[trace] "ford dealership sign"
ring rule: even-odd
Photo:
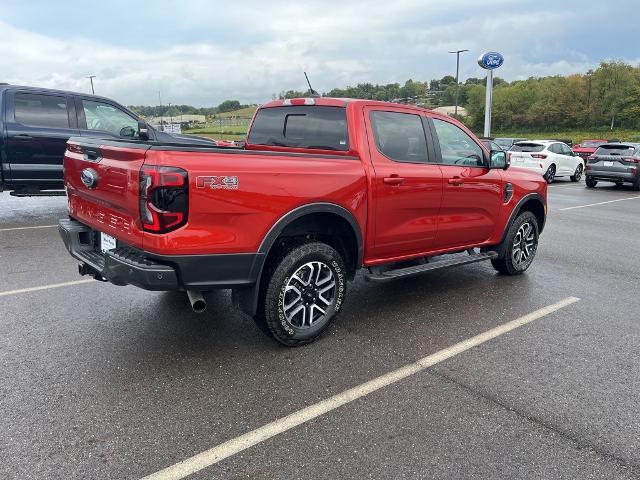
[[[478,65],[484,69],[493,70],[499,68],[504,63],[504,58],[501,53],[495,52],[487,52],[478,58]]]

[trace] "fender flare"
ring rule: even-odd
[[[252,286],[233,290],[232,299],[234,305],[251,316],[255,315],[257,308],[259,289],[266,259],[275,242],[288,225],[300,218],[307,215],[317,213],[328,213],[337,215],[347,221],[351,227],[356,239],[358,251],[356,265],[356,269],[363,264],[363,249],[362,234],[358,222],[350,211],[336,204],[325,202],[318,202],[300,206],[288,212],[279,218],[271,227],[263,239],[258,250],[258,257],[261,261],[255,263],[252,269],[255,275],[256,281]]]
[[[503,256],[505,249],[505,240],[511,226],[521,211],[524,204],[531,200],[537,200],[546,212],[545,201],[544,197],[538,193],[529,193],[521,198],[515,206],[512,211],[505,226],[504,231],[497,249],[499,256]],[[543,221],[539,226],[539,235],[543,231],[546,220],[546,213],[545,214]]]

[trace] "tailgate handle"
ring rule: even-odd
[[[86,147],[83,147],[84,155],[85,160],[96,162],[100,161],[102,157],[101,152],[99,148],[89,147],[84,146]]]

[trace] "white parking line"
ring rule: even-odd
[[[249,432],[145,477],[143,480],[174,480],[181,479],[262,442],[365,396],[377,390],[399,381],[488,341],[559,310],[578,301],[576,297],[569,297],[560,301],[446,348],[412,363],[305,408]]]
[[[8,231],[25,230],[32,229],[36,229],[51,228],[59,226],[57,225],[41,225],[43,226],[38,226],[20,227],[4,228],[0,229],[0,232]]]
[[[640,198],[640,194],[639,196],[629,197],[601,202],[583,205],[569,207],[558,209],[558,211],[563,211],[577,209],[584,208],[612,203]]]
[[[5,296],[37,291],[70,286],[94,282],[94,279],[84,279],[82,280],[72,281],[61,283],[32,287],[1,292],[0,293],[0,297]]]

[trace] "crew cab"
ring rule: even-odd
[[[186,290],[194,310],[203,311],[206,305],[202,293],[214,289],[233,289],[233,303],[253,318],[262,330],[288,347],[308,343],[323,333],[344,305],[348,282],[364,267],[367,281],[386,282],[473,262],[490,261],[497,271],[507,275],[521,274],[532,264],[546,217],[547,182],[538,174],[509,165],[505,152],[489,152],[461,122],[421,108],[375,101],[325,98],[302,98],[269,102],[257,110],[243,148],[212,148],[169,145],[156,141],[70,138],[65,155],[65,184],[68,195],[69,217],[59,221],[60,234],[70,254],[79,261],[79,272],[119,285],[133,285],[150,290]]]
[[[63,194],[63,158],[67,141],[71,136],[134,139],[137,135],[139,117],[115,101],[94,95],[47,89],[4,84],[0,84],[0,191],[7,190],[18,196],[50,194]],[[216,145],[212,140],[193,136],[173,135],[147,127],[151,140],[176,143]]]

